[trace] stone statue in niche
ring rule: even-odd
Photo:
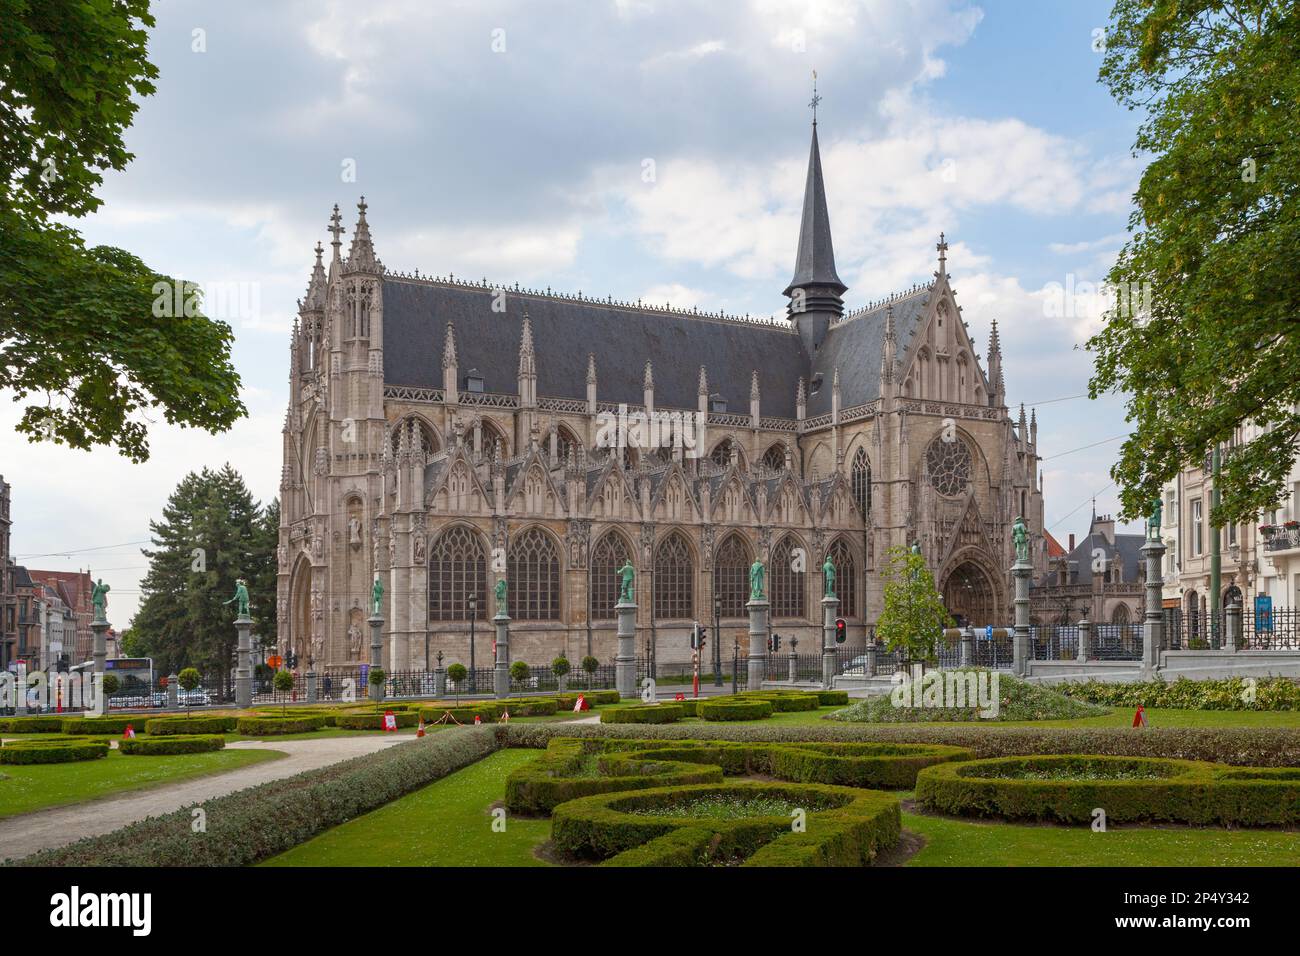
[[[361,660],[362,648],[362,630],[358,624],[353,622],[349,627],[347,632],[349,643],[350,660],[356,661]]]
[[[348,519],[348,533],[350,546],[355,550],[360,548],[362,544],[361,521],[354,515]]]

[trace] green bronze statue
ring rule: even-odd
[[[750,601],[761,601],[765,600],[764,593],[764,588],[765,568],[761,561],[757,560],[751,565],[749,574],[751,590],[750,595]]]
[[[372,587],[372,616],[380,616],[382,608],[382,598],[384,591],[384,587],[380,578],[376,577]]]
[[[237,579],[235,593],[232,598],[223,603],[224,606],[236,602],[237,610],[237,619],[246,618],[249,616],[249,593],[247,588],[245,579]]]
[[[103,582],[102,579],[98,579],[92,588],[92,602],[95,622],[106,622],[106,595],[110,591],[110,587]]]
[[[504,577],[499,579],[495,587],[494,592],[498,615],[506,615],[507,611],[507,594],[508,586],[507,581]]]
[[[1017,564],[1028,564],[1029,557],[1028,529],[1023,516],[1017,516],[1014,521],[1012,532]]]
[[[1163,504],[1161,499],[1158,497],[1152,501],[1151,510],[1148,521],[1148,539],[1154,541],[1159,541],[1163,510]]]
[[[619,570],[621,584],[617,603],[624,604],[634,604],[634,589],[635,571],[629,558]]]
[[[824,597],[835,597],[835,589],[836,571],[833,562],[828,554],[822,567],[824,582]]]

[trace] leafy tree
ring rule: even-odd
[[[509,670],[509,676],[516,682],[521,684],[530,676],[530,668],[528,664],[521,660],[517,660],[511,663]]]
[[[884,572],[883,606],[876,628],[876,638],[884,642],[889,650],[901,652],[908,661],[931,661],[937,659],[937,648],[944,628],[950,626],[952,622],[923,556],[896,546],[887,550]]]
[[[580,663],[581,668],[588,675],[588,685],[598,670],[600,665],[599,661],[594,655],[585,655]]]
[[[456,688],[456,699],[459,700],[460,690],[468,676],[468,669],[462,663],[453,663],[447,669],[447,676],[454,684]]]
[[[122,141],[142,98],[153,93],[157,69],[146,57],[147,28],[154,25],[147,0],[40,0],[0,0],[0,287],[0,390],[11,389],[19,401],[30,398],[16,429],[33,441],[50,440],[82,449],[111,444],[134,462],[148,459],[147,422],[159,407],[165,421],[215,432],[225,430],[247,412],[238,397],[239,379],[229,358],[233,335],[228,324],[203,317],[195,287],[155,272],[130,253],[111,247],[86,248],[78,231],[52,217],[84,217],[103,203],[95,194],[104,170],[123,170],[132,157]]]
[[[185,703],[187,712],[190,710],[190,699],[187,693],[194,690],[199,686],[201,680],[201,675],[199,671],[192,667],[188,667],[181,670],[177,676],[179,685],[187,694]]]
[[[142,644],[140,635],[133,625],[122,630],[119,642],[120,654],[129,658],[148,657],[147,648]]]
[[[105,673],[102,678],[101,688],[106,700],[116,694],[120,688],[120,683],[119,679],[115,674],[109,673]]]
[[[1281,500],[1300,436],[1300,288],[1293,262],[1300,240],[1300,143],[1296,138],[1296,104],[1300,99],[1300,7],[1286,0],[1117,0],[1112,12],[1100,78],[1121,105],[1144,114],[1134,152],[1151,157],[1137,191],[1128,240],[1109,276],[1112,286],[1125,291],[1088,347],[1097,354],[1090,393],[1127,392],[1127,416],[1135,427],[1111,473],[1120,486],[1124,516],[1142,516],[1182,466],[1202,462],[1217,444],[1230,442],[1241,425],[1253,422],[1265,430],[1260,436],[1231,449],[1218,482],[1222,500],[1209,516],[1213,526],[1247,521]],[[1133,290],[1150,302],[1146,310],[1133,307]]]
[[[286,695],[292,691],[295,683],[295,679],[293,673],[288,670],[278,670],[273,679],[273,685],[275,690]],[[287,715],[287,699],[282,702],[283,713]]]
[[[561,678],[567,675],[571,669],[570,662],[562,655],[553,660],[551,667],[553,673],[557,678]]]
[[[369,668],[368,675],[368,682],[371,687],[375,689],[374,693],[371,695],[375,701],[376,711],[378,711],[380,701],[382,696],[382,692],[387,676],[386,672],[381,668],[377,667]]]

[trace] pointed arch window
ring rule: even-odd
[[[801,618],[805,616],[805,597],[808,560],[806,551],[792,535],[786,535],[772,551],[769,569],[771,610],[774,618]]]
[[[746,614],[745,604],[748,596],[748,573],[751,560],[750,551],[741,535],[737,533],[731,533],[716,551],[713,583],[715,596],[721,600],[721,618],[739,618]]]
[[[517,620],[536,621],[558,620],[560,616],[560,570],[558,552],[551,538],[539,528],[531,528],[511,540],[507,562],[508,604],[511,617]]]
[[[737,453],[737,462],[738,468],[744,468],[743,461],[735,444],[730,438],[725,438],[715,446],[710,455],[710,460],[720,467],[724,467],[730,463],[734,449]]]
[[[600,538],[592,551],[590,563],[590,612],[592,621],[606,621],[615,619],[615,608],[620,588],[619,570],[631,556],[631,550],[623,536],[610,530]]]
[[[871,505],[871,468],[864,448],[858,448],[853,461],[851,477],[851,488],[854,499],[864,518],[869,516]]]
[[[487,573],[486,550],[479,535],[465,526],[456,526],[446,531],[436,539],[429,556],[429,620],[434,621],[469,621],[470,615],[468,598],[474,597],[477,602],[475,616],[477,620],[486,620]]]
[[[688,619],[694,616],[694,569],[690,550],[683,536],[674,530],[660,543],[655,552],[653,610],[656,619]]]
[[[857,617],[856,596],[857,572],[856,563],[851,550],[843,538],[836,538],[827,552],[836,573],[835,578],[834,592],[839,601],[838,614],[842,617]]]

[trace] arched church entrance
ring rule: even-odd
[[[312,568],[310,561],[305,557],[301,557],[295,566],[290,582],[290,624],[287,638],[279,649],[282,653],[292,650],[305,662],[310,643],[312,616],[311,600]]]
[[[967,560],[956,565],[948,575],[940,589],[946,608],[959,627],[985,625],[999,623],[996,619],[998,609],[996,593],[993,583],[982,567],[975,562]]]

